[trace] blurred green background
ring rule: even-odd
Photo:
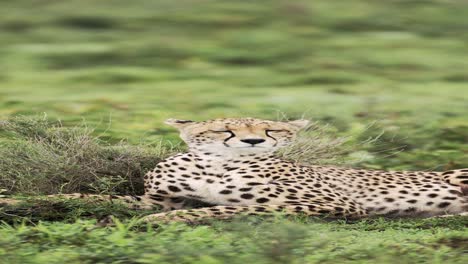
[[[161,138],[177,140],[175,131],[162,124],[164,119],[172,117],[200,120],[219,117],[251,116],[276,119],[279,110],[295,118],[303,115],[332,125],[340,135],[350,135],[373,122],[377,122],[365,135],[370,136],[385,132],[380,145],[369,151],[377,152],[374,159],[356,165],[366,167],[393,169],[446,169],[466,167],[468,163],[468,2],[444,0],[336,1],[282,1],[146,0],[139,1],[109,0],[105,1],[83,0],[16,0],[0,2],[0,118],[21,114],[32,115],[47,113],[48,117],[61,119],[65,125],[74,125],[84,119],[112,142],[127,138],[131,142],[155,142]],[[389,156],[388,149],[405,149],[402,153]]]
[[[66,0],[0,0],[0,120],[19,115],[47,115],[51,120],[60,119],[65,126],[75,126],[85,120],[88,125],[96,128],[95,134],[112,143],[125,139],[132,143],[157,144],[161,139],[179,141],[176,131],[163,124],[164,119],[171,117],[200,120],[212,118],[249,116],[276,119],[280,111],[292,118],[307,117],[330,125],[327,129],[336,136],[350,136],[356,154],[368,157],[350,165],[358,167],[385,169],[438,170],[468,167],[468,1],[460,0],[295,0],[220,1],[208,0]],[[408,220],[371,219],[354,222],[311,219],[250,219],[228,223],[191,226],[179,224],[162,225],[154,229],[136,226],[128,218],[142,213],[130,211],[123,215],[111,205],[66,204],[55,210],[34,201],[18,212],[0,209],[2,219],[23,221],[22,225],[0,224],[0,263],[340,263],[467,263],[467,218]],[[110,213],[122,220],[116,227],[96,228],[94,219]],[[358,144],[363,140],[380,135],[385,132],[375,144]],[[78,179],[64,167],[57,174]],[[42,176],[31,170],[32,178]],[[35,218],[34,211],[45,211]],[[48,165],[38,162],[39,167]]]

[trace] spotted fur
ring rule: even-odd
[[[228,218],[238,214],[268,214],[275,211],[283,211],[291,214],[298,213],[335,217],[358,218],[373,215],[398,216],[428,216],[464,213],[468,208],[468,198],[464,192],[467,182],[467,169],[445,172],[393,172],[344,168],[329,166],[305,166],[282,160],[273,155],[274,151],[292,142],[297,132],[307,125],[307,121],[278,122],[247,118],[240,119],[219,119],[201,122],[170,120],[166,123],[180,129],[181,137],[189,146],[189,152],[176,155],[162,162],[145,176],[145,193],[168,210],[183,208],[184,198],[197,199],[217,206],[212,207],[187,210],[180,210],[148,216],[147,221],[162,220],[195,221],[207,218]]]
[[[278,122],[248,118],[218,119],[201,122],[170,119],[166,123],[179,129],[181,138],[189,145],[189,151],[172,156],[161,162],[145,176],[145,195],[140,197],[122,197],[130,204],[146,208],[157,205],[170,212],[157,213],[146,217],[145,221],[199,221],[205,219],[224,219],[241,214],[252,214],[259,215],[281,212],[338,218],[358,218],[375,215],[394,216],[431,216],[451,214],[462,214],[468,212],[468,169],[441,172],[381,171],[345,168],[330,166],[307,166],[280,159],[273,155],[274,151],[289,144],[294,140],[296,133],[307,125],[307,121]],[[187,199],[194,199],[215,205],[211,207],[195,209],[184,209],[184,204]]]

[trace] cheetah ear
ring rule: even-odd
[[[298,129],[302,129],[306,127],[307,127],[307,125],[311,122],[308,120],[302,119],[298,119],[300,120],[288,121],[287,123]]]
[[[179,129],[183,128],[191,124],[195,123],[194,121],[188,120],[183,120],[170,118],[165,121],[165,124],[172,126]]]

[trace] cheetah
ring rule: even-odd
[[[392,172],[334,167],[335,166],[307,166],[280,159],[274,155],[275,151],[292,143],[299,131],[307,126],[310,121],[300,120],[281,122],[249,118],[229,118],[197,122],[186,120],[169,119],[165,123],[179,129],[181,138],[188,144],[189,151],[169,158],[159,163],[155,169],[145,175],[145,189],[147,200],[156,202],[171,212],[154,214],[146,217],[148,221],[158,220],[193,221],[208,218],[224,219],[240,214],[270,214],[278,211],[290,214],[305,214],[311,216],[325,216],[337,218],[359,218],[376,215],[391,216],[432,216],[450,214],[460,214],[468,211],[468,169],[456,170],[444,172]],[[186,198],[199,200],[215,205],[211,207],[186,210],[182,209]]]
[[[285,121],[271,121],[252,118],[227,118],[199,122],[187,120],[168,119],[165,123],[178,129],[189,150],[185,153],[179,153],[162,161],[144,176],[145,192],[144,196],[124,198],[143,208],[150,208],[156,205],[162,207],[165,212],[148,215],[143,220],[149,222],[168,221],[196,222],[210,219],[227,219],[239,215],[264,215],[282,212],[292,215],[297,214],[352,219],[374,216],[391,216],[395,217],[414,216],[427,217],[451,214],[466,214],[468,210],[468,169],[455,170],[442,172],[398,171],[385,171],[356,169],[332,166],[308,166],[277,158],[275,151],[292,143],[298,133],[308,125],[309,121],[305,120]],[[184,206],[188,199],[202,201],[213,206],[186,210]]]

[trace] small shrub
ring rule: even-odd
[[[112,146],[93,134],[93,130],[85,125],[69,128],[64,127],[58,122],[53,122],[45,118],[19,116],[0,123],[0,135],[6,136],[0,142],[0,186],[11,192],[27,194],[45,194],[79,192],[143,194],[143,175],[163,158],[169,155],[174,149],[163,146],[162,142],[154,146],[132,145],[122,142]]]

